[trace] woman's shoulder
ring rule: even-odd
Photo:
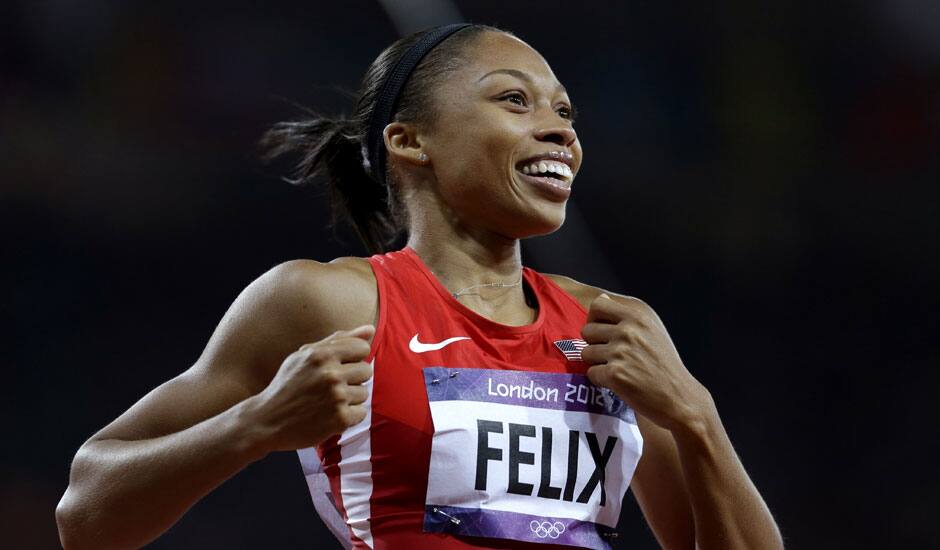
[[[590,305],[596,298],[602,294],[606,294],[616,301],[634,307],[639,307],[645,309],[651,309],[645,302],[633,296],[622,294],[580,282],[570,277],[556,274],[543,273],[542,275],[548,278],[576,300],[587,310],[590,310]]]
[[[557,274],[542,273],[543,276],[548,278],[566,293],[571,296],[583,306],[587,310],[594,299],[602,293],[607,291],[602,289],[580,282],[570,277]]]
[[[194,372],[223,372],[219,376],[234,377],[254,392],[260,391],[271,381],[285,357],[305,344],[317,342],[337,331],[372,323],[375,316],[376,296],[366,260],[341,258],[327,263],[306,259],[297,259],[283,262],[265,271],[245,287],[234,300],[217,326],[194,368]]]
[[[290,309],[296,313],[300,321],[319,328],[318,332],[327,335],[336,331],[374,322],[377,308],[377,294],[375,278],[367,259],[359,257],[340,257],[328,262],[322,262],[310,259],[293,259],[274,266],[260,278],[272,287],[268,290],[280,296],[279,300],[289,301],[297,306]]]

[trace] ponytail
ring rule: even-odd
[[[369,149],[365,136],[383,86],[397,64],[412,46],[427,35],[429,31],[422,31],[400,39],[384,50],[369,67],[363,78],[352,119],[332,119],[304,109],[309,118],[275,124],[261,139],[262,159],[269,162],[282,157],[291,157],[295,163],[291,176],[282,179],[294,185],[308,185],[321,176],[325,176],[331,196],[332,215],[331,226],[342,220],[350,223],[371,255],[385,252],[407,228],[406,213],[400,202],[399,191],[400,183],[384,162],[375,167],[366,158],[375,157]],[[466,61],[462,55],[464,49],[484,31],[507,32],[484,25],[473,25],[434,47],[417,65],[400,94],[394,112],[383,114],[396,121],[430,125],[436,111],[436,92],[449,75]],[[383,141],[372,147],[384,147]]]
[[[307,186],[320,176],[325,176],[331,199],[331,226],[335,227],[340,220],[348,220],[371,255],[384,252],[400,232],[393,215],[387,188],[375,182],[366,172],[362,162],[361,143],[362,130],[356,120],[343,118],[331,119],[308,111],[310,118],[277,123],[264,134],[260,141],[263,161],[270,162],[283,157],[290,157],[295,164],[291,176],[282,179],[294,185]]]

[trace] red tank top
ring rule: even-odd
[[[491,321],[463,305],[445,288],[410,247],[368,258],[377,280],[379,316],[369,358],[374,367],[366,420],[317,447],[334,505],[344,518],[354,548],[398,549],[519,548],[549,548],[557,545],[524,543],[498,539],[425,532],[423,528],[432,437],[434,431],[422,368],[437,366],[470,366],[474,368],[584,374],[587,365],[569,359],[555,342],[578,339],[587,314],[583,307],[549,278],[523,266],[524,283],[539,303],[536,321],[526,326],[510,326]],[[309,473],[319,465],[304,464],[315,502],[318,496]]]

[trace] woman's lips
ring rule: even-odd
[[[515,170],[520,179],[531,185],[550,198],[561,201],[565,200],[571,195],[571,182],[552,177],[540,176],[535,176],[523,173],[521,170]]]

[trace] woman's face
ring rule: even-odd
[[[433,126],[423,132],[423,149],[430,158],[439,196],[463,225],[484,228],[509,238],[520,238],[552,232],[563,224],[567,199],[571,191],[571,183],[581,164],[582,150],[572,125],[572,105],[565,91],[542,56],[519,39],[502,33],[485,32],[468,46],[468,63],[449,78],[438,92],[437,116]],[[540,174],[547,168],[552,171],[545,177],[534,175],[533,168]]]

